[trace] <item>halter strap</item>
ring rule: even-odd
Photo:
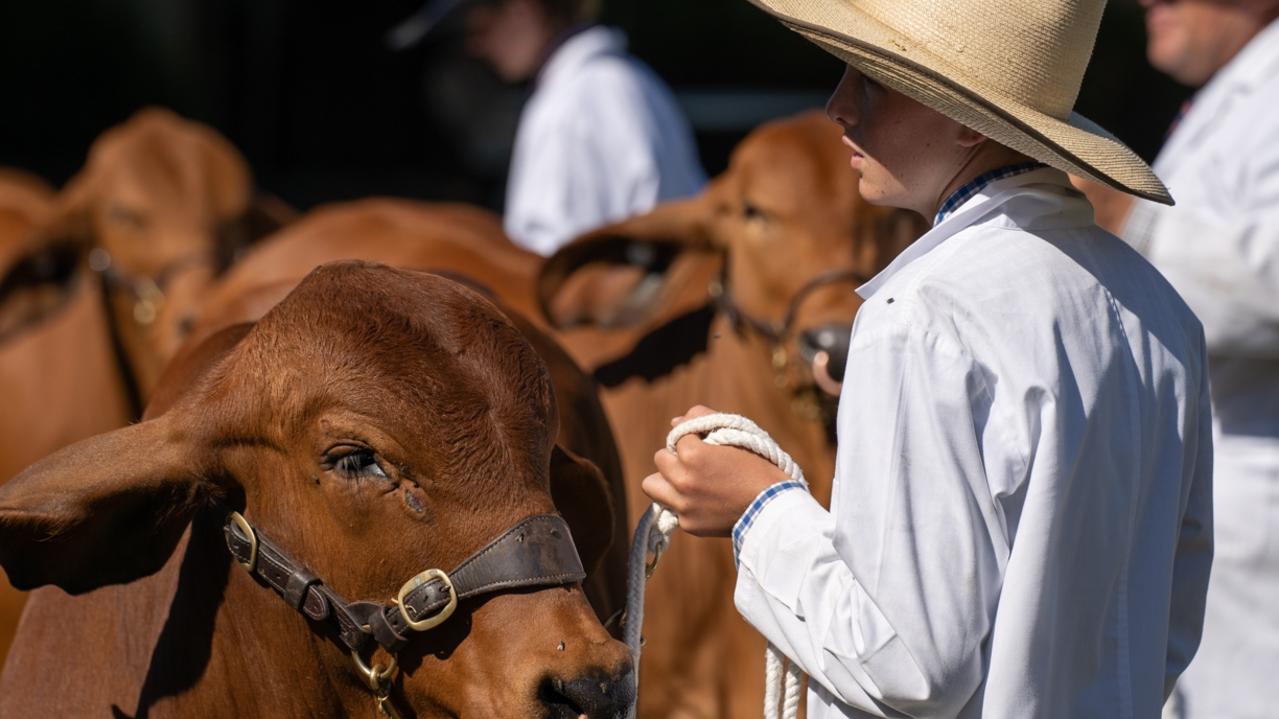
[[[722,265],[718,283],[712,287],[711,294],[719,310],[725,314],[736,328],[747,327],[773,344],[780,344],[792,330],[801,305],[814,291],[825,286],[842,282],[863,284],[870,279],[856,270],[848,269],[833,270],[821,273],[811,278],[800,287],[790,300],[780,322],[771,321],[754,316],[744,310],[735,301],[727,277],[727,261]]]
[[[301,563],[296,561],[236,512],[230,512],[223,528],[227,546],[236,561],[300,612],[315,622],[335,622],[339,637],[349,650],[360,652],[373,640],[393,655],[406,645],[414,632],[430,629],[449,617],[460,601],[483,594],[533,587],[559,586],[581,581],[586,576],[566,522],[557,515],[533,515],[516,524],[448,572],[430,568],[412,578],[402,586],[396,598],[386,602],[370,601],[348,602]]]

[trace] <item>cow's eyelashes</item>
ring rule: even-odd
[[[387,481],[388,477],[373,451],[366,448],[345,448],[334,452],[331,456],[331,465],[335,471],[348,478],[375,478]]]

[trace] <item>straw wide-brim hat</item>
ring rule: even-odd
[[[1173,204],[1167,189],[1144,161],[1111,134],[1073,110],[1103,12],[1105,0],[750,0],[799,34],[880,83],[894,89],[997,142],[1054,167],[1160,203]]]

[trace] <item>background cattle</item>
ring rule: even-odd
[[[52,450],[82,438],[123,425],[129,418],[127,402],[115,374],[102,300],[74,250],[66,247],[38,245],[32,230],[46,221],[54,205],[54,191],[40,180],[26,174],[0,170],[0,397],[4,398],[0,421],[0,484]],[[0,660],[6,655],[25,597],[0,576]]]
[[[522,330],[549,367],[560,409],[559,443],[599,467],[608,483],[608,505],[599,505],[596,495],[576,496],[565,486],[560,486],[554,500],[564,515],[582,522],[605,522],[590,539],[607,550],[585,584],[593,604],[615,632],[625,596],[625,567],[628,531],[620,459],[593,380],[583,373],[568,355],[529,318],[537,316],[533,287],[541,258],[514,245],[503,233],[499,219],[491,213],[467,206],[384,199],[368,199],[318,208],[261,242],[234,265],[211,293],[191,337],[196,341],[236,322],[252,321],[262,316],[314,267],[332,261],[358,259],[441,273],[490,295]]]
[[[100,136],[91,147],[84,168],[60,191],[52,217],[41,232],[43,245],[72,246],[82,251],[100,281],[108,304],[112,332],[121,355],[126,384],[138,411],[189,329],[193,315],[210,285],[239,251],[292,217],[292,211],[275,199],[254,197],[251,173],[244,158],[225,138],[206,126],[183,119],[164,109],[145,109]]]
[[[696,403],[749,416],[766,429],[803,467],[819,500],[828,503],[833,467],[833,400],[818,387],[812,361],[824,352],[830,374],[840,378],[853,316],[861,302],[852,289],[879,271],[925,228],[917,215],[870,206],[860,198],[835,126],[817,112],[762,126],[738,146],[728,170],[695,199],[661,206],[652,213],[589,233],[550,257],[540,278],[539,298],[566,347],[603,385],[603,402],[617,435],[626,477],[632,525],[650,504],[640,490],[640,479],[653,471],[653,453],[663,446],[670,421]],[[677,538],[652,578],[647,596],[640,713],[652,717],[733,717],[757,714],[762,702],[763,641],[734,611],[732,597],[735,570],[728,542]]]
[[[221,716],[345,717],[372,713],[372,700],[329,624],[313,623],[234,565],[222,535],[227,509],[236,509],[346,598],[386,601],[406,579],[432,565],[448,569],[525,516],[554,511],[550,490],[563,473],[593,475],[601,492],[598,471],[559,452],[554,393],[543,363],[515,326],[475,293],[438,276],[354,263],[321,268],[255,325],[228,327],[174,364],[144,422],[61,449],[0,489],[0,563],[19,586],[56,585],[35,592],[0,682],[0,715]],[[393,699],[419,716],[614,716],[631,694],[626,647],[610,639],[577,588],[571,586],[500,594],[461,604],[453,617],[434,631],[417,635],[398,658],[403,672],[393,686]]]
[[[59,447],[136,419],[159,372],[179,345],[204,290],[233,254],[288,219],[292,212],[275,200],[253,197],[250,172],[239,152],[213,130],[164,110],[150,109],[105,132],[92,146],[85,167],[55,196],[41,180],[9,170],[0,175],[0,387],[7,409],[0,418],[0,483]],[[23,597],[0,581],[0,658],[5,654]]]

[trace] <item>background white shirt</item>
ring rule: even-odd
[[[839,410],[837,468],[830,512],[802,491],[783,492],[761,511],[743,539],[735,603],[747,619],[812,676],[808,717],[1154,717],[1198,642],[1211,556],[1211,446],[1207,370],[1201,326],[1165,280],[1129,246],[1093,225],[1091,208],[1060,171],[1041,169],[992,183],[926,234],[860,292],[867,300],[857,315]]]
[[[666,86],[646,66],[625,54],[625,36],[613,29],[593,26],[574,35],[557,48],[542,70],[535,91],[520,117],[508,183],[504,223],[507,233],[520,245],[547,256],[580,233],[649,210],[657,203],[698,193],[706,181],[689,126]]]
[[[1191,106],[1153,166],[1178,202],[1174,208],[1138,202],[1123,235],[1159,268],[1203,321],[1209,350],[1216,433],[1215,466],[1216,552],[1201,651],[1179,686],[1180,707],[1186,717],[1259,718],[1279,717],[1279,288],[1279,22],[1261,32],[1196,95]]]

